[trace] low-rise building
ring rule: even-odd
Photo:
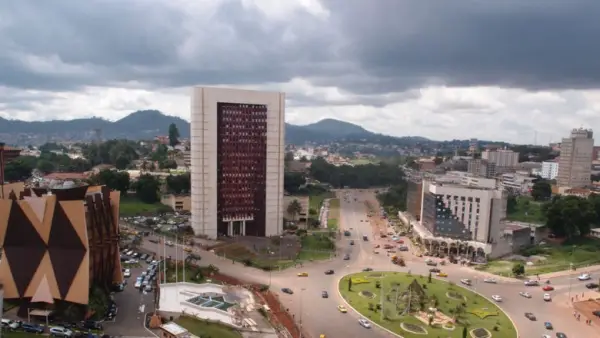
[[[170,207],[176,211],[184,211],[188,212],[191,211],[191,195],[182,195],[168,194],[161,197],[161,203]]]
[[[174,322],[170,322],[160,326],[161,338],[187,338],[191,337],[191,335],[189,331],[183,327],[179,325]]]
[[[307,196],[302,196],[284,195],[283,199],[284,209],[283,207],[284,213],[284,218],[290,220],[294,220],[301,221],[305,220],[308,216],[310,210],[309,197]],[[293,215],[289,213],[288,209],[289,205],[295,200],[300,204],[301,210],[297,215]]]

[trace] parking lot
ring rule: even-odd
[[[147,269],[149,264],[144,261],[140,261],[139,264],[129,265],[131,276],[126,278],[127,283],[123,291],[114,293],[114,299],[118,307],[118,311],[116,317],[111,321],[104,322],[104,330],[106,334],[113,336],[148,336],[148,332],[144,326],[144,313],[154,310],[154,287],[152,292],[146,292],[142,290],[144,288],[135,288],[134,285],[137,277],[142,275]]]

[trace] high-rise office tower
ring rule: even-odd
[[[563,138],[560,149],[560,155],[558,168],[557,183],[558,187],[567,187],[572,188],[589,186],[591,183],[591,170],[592,158],[594,147],[593,130],[580,128],[571,130],[571,135],[567,138]]]
[[[195,87],[192,94],[191,111],[191,139],[192,227],[195,234],[215,238],[219,235],[233,236],[237,235],[268,236],[281,234],[283,222],[284,136],[285,93],[231,89]]]

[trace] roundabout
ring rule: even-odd
[[[366,319],[404,338],[414,338],[423,336],[461,338],[466,327],[469,336],[475,338],[513,338],[517,336],[516,330],[508,316],[489,300],[454,283],[419,275],[400,272],[378,272],[376,277],[371,273],[357,273],[346,275],[339,280],[338,288],[341,296],[348,305]]]

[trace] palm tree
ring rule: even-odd
[[[298,200],[296,199],[294,199],[294,200],[290,202],[287,208],[287,212],[293,217],[294,221],[296,221],[296,218],[301,211],[302,211],[302,207]]]

